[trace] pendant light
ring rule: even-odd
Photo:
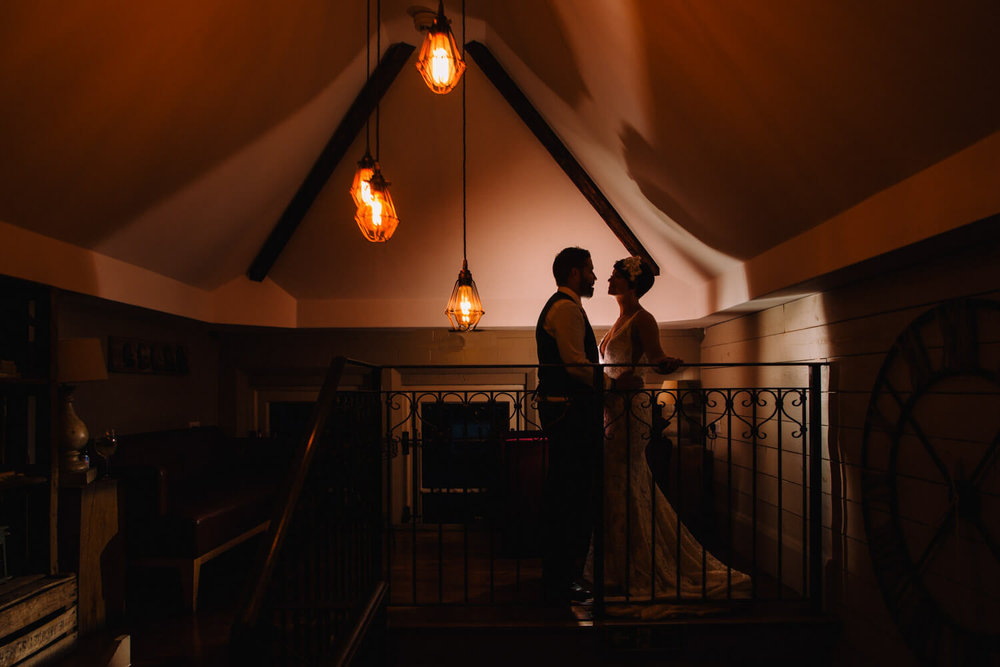
[[[453,331],[473,331],[485,313],[475,283],[469,270],[467,260],[466,174],[466,84],[464,79],[462,85],[462,217],[463,239],[463,263],[445,311]],[[462,1],[462,27],[463,41],[462,54],[464,57],[465,27],[465,0]]]
[[[399,222],[388,188],[389,183],[383,177],[376,162],[373,174],[366,184],[369,186],[366,191],[369,197],[365,204],[357,209],[355,219],[365,237],[372,242],[386,242],[393,235]]]
[[[355,220],[366,239],[372,242],[387,242],[395,231],[399,221],[388,188],[389,183],[382,176],[378,159],[380,148],[379,102],[376,106],[376,158],[371,157],[368,126],[366,122],[366,151],[358,165],[350,191],[356,206]],[[370,0],[367,4],[366,31],[367,42],[366,49],[366,82],[370,76]],[[381,55],[380,38],[381,0],[377,4],[377,52]]]
[[[369,203],[371,197],[369,181],[374,174],[376,164],[368,148],[366,148],[365,154],[357,164],[357,170],[354,177],[350,191],[352,197],[358,210]]]
[[[437,14],[429,27],[421,48],[416,65],[428,87],[436,94],[446,94],[456,86],[466,67],[464,59],[464,44],[460,52],[450,28],[451,21],[444,15],[443,0],[439,0],[439,6]],[[463,0],[463,42],[464,40],[464,0]]]

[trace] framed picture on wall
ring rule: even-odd
[[[122,373],[179,375],[188,374],[187,356],[183,345],[134,338],[116,337],[111,336],[108,340],[107,364],[109,372]]]

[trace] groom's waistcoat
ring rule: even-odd
[[[549,311],[554,304],[562,299],[573,300],[568,294],[558,291],[546,302],[537,321],[535,334],[539,364],[543,365],[539,370],[539,394],[546,396],[564,396],[592,392],[593,388],[569,374],[565,367],[555,366],[546,367],[547,364],[565,364],[560,355],[556,339],[545,330],[544,325]],[[587,358],[591,363],[597,363],[599,359],[598,347],[594,333],[584,311],[585,332],[584,337],[584,351]]]

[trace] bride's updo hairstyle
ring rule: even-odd
[[[654,280],[654,275],[650,266],[641,257],[633,256],[628,258],[620,259],[613,265],[613,269],[621,273],[627,280],[630,288],[635,290],[637,298],[642,297],[653,286]]]

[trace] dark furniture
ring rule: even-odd
[[[112,471],[120,478],[125,493],[127,550],[130,567],[174,567],[180,572],[185,604],[189,610],[196,611],[200,568],[204,563],[267,529],[275,494],[286,467],[280,463],[282,449],[262,440],[230,438],[218,427],[197,427],[120,436]]]
[[[4,563],[7,575],[14,577],[57,572],[55,511],[58,477],[58,459],[55,453],[52,418],[56,392],[54,378],[53,346],[57,337],[53,318],[54,296],[52,288],[0,275],[0,527],[7,527]]]
[[[79,573],[77,597],[78,626],[80,635],[84,636],[107,627],[114,627],[124,616],[125,558],[121,511],[124,505],[119,502],[119,487],[116,479],[99,479],[89,483],[75,486],[64,486],[59,489],[58,521],[59,529],[59,562],[63,571]]]

